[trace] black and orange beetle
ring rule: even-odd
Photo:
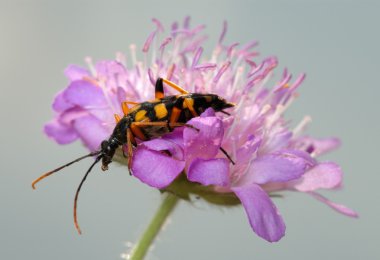
[[[155,85],[155,100],[140,103],[130,102],[127,101],[122,103],[123,117],[115,115],[117,123],[109,139],[101,142],[99,150],[78,158],[73,161],[46,173],[32,182],[33,190],[38,182],[52,174],[85,158],[89,157],[96,156],[95,160],[89,168],[80,183],[77,189],[74,201],[74,224],[79,233],[81,233],[77,219],[77,201],[80,190],[88,175],[94,166],[102,159],[102,164],[101,168],[103,171],[108,170],[108,165],[111,163],[117,149],[121,146],[126,145],[128,151],[126,155],[128,162],[128,168],[131,174],[131,166],[133,149],[137,144],[135,139],[137,138],[144,141],[159,137],[169,132],[178,127],[188,127],[195,128],[191,125],[187,124],[189,120],[200,115],[208,108],[212,108],[217,112],[229,114],[223,110],[234,106],[234,104],[227,101],[218,95],[212,94],[189,93],[178,85],[166,79],[158,78]],[[163,82],[181,93],[180,95],[164,96]],[[234,163],[226,151],[222,148],[220,149],[232,163]],[[127,106],[130,104],[134,105],[131,109]]]

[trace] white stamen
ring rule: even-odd
[[[287,101],[283,104],[284,108],[285,106],[287,110],[294,101],[297,97],[297,94],[296,96],[293,92],[291,96],[292,97],[289,97]]]
[[[267,118],[266,124],[266,128],[270,128],[281,116],[285,110],[286,108],[282,105],[277,105],[276,108],[275,112]]]
[[[213,51],[210,61],[211,63],[215,63],[218,64],[218,58],[222,51],[222,50],[221,46],[217,46]]]
[[[90,72],[93,77],[97,77],[97,73],[91,57],[86,57],[85,60],[86,63],[89,68]]]
[[[241,79],[244,72],[244,68],[245,67],[241,66],[237,68],[236,73],[234,80],[234,81],[231,88],[227,89],[227,96],[234,96],[234,93],[238,93],[238,87],[240,82],[241,84]]]
[[[259,114],[259,117],[267,113],[272,107],[270,104],[267,104],[263,106]]]
[[[303,132],[304,132],[304,131],[309,123],[311,123],[312,119],[310,116],[305,116],[300,123],[296,126],[292,132],[293,132],[293,136],[296,137]]]
[[[136,66],[137,62],[136,53],[136,45],[134,44],[132,44],[128,47],[130,47],[130,52],[133,66]]]
[[[117,52],[116,55],[116,61],[120,63],[126,68],[127,66],[126,56],[122,53],[121,52]]]
[[[103,92],[103,94],[105,98],[108,105],[108,107],[110,107],[113,113],[118,113],[118,110],[114,105],[110,96],[110,91],[111,90],[107,89],[105,79],[99,79],[98,83],[101,88]],[[112,92],[111,95],[113,95]]]

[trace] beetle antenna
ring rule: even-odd
[[[231,116],[231,114],[225,111],[221,110],[220,112],[225,114]]]
[[[97,151],[93,152],[84,156],[78,158],[73,161],[70,162],[64,165],[46,173],[41,176],[33,181],[32,184],[32,188],[35,189],[36,189],[35,185],[40,181],[45,178],[51,175],[56,172],[57,172],[66,167],[71,165],[72,164],[82,160],[82,159],[86,159],[85,158],[97,155],[101,153],[101,151]]]
[[[235,163],[227,152],[221,147],[219,148],[222,152],[228,159],[234,166],[235,164]]]
[[[81,234],[81,230],[78,223],[77,216],[77,203],[80,190],[88,175],[91,171],[94,166],[98,163],[103,156],[104,155],[99,155],[101,156],[98,156],[92,165],[91,165],[82,179],[77,189],[74,200],[74,212],[73,210],[74,218],[74,224],[79,234]]]

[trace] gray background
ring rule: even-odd
[[[109,1],[103,3],[95,1],[0,1],[0,105],[1,139],[0,176],[0,259],[119,259],[121,253],[127,250],[125,243],[135,241],[148,222],[160,200],[159,194],[128,175],[123,167],[113,166],[107,174],[101,174],[99,168],[91,175],[81,195],[79,216],[84,235],[78,236],[72,224],[72,201],[75,190],[90,161],[80,163],[41,184],[36,192],[31,190],[30,182],[44,172],[84,153],[85,149],[78,143],[67,146],[59,146],[45,137],[41,131],[43,124],[53,116],[50,107],[54,94],[68,83],[62,73],[64,68],[71,63],[84,65],[83,58],[89,54],[95,59],[112,59],[116,51],[127,52],[130,42],[141,46],[154,27],[150,19],[155,16],[167,26],[174,20],[181,20],[187,15],[192,15],[192,24],[205,23],[211,37],[208,47],[212,46],[219,34],[223,20],[228,19],[229,27],[226,42],[245,42],[251,39],[259,39],[262,57],[274,54],[280,58],[280,68],[286,65],[293,73],[307,72],[308,76],[300,91],[301,96],[286,115],[297,122],[305,114],[312,115],[314,121],[308,132],[316,136],[340,136],[344,145],[340,150],[325,157],[340,163],[345,171],[344,189],[336,193],[325,193],[330,198],[356,209],[362,216],[357,220],[348,218],[334,212],[322,204],[303,194],[289,194],[276,202],[287,224],[287,236],[277,244],[270,244],[257,237],[251,230],[242,207],[228,210],[197,203],[194,207],[183,202],[177,209],[170,224],[162,234],[149,258],[155,259],[374,259],[379,256],[379,218],[380,208],[378,199],[380,176],[378,164],[379,132],[379,60],[380,56],[379,17],[380,5],[374,2],[330,1],[282,1],[278,2],[234,1],[161,1],[154,3],[131,1]]]

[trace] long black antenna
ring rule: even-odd
[[[235,163],[227,152],[226,152],[221,146],[220,149],[222,152],[229,160],[234,166],[235,164]]]
[[[100,151],[97,151],[93,152],[84,156],[78,158],[73,161],[70,162],[64,165],[46,173],[41,176],[32,182],[32,188],[35,189],[36,189],[35,185],[40,181],[45,178],[51,175],[56,172],[57,172],[66,167],[71,165],[72,164],[77,162],[88,157],[94,156],[99,154],[102,152]]]
[[[85,181],[88,175],[91,171],[94,166],[98,163],[103,156],[104,155],[99,155],[101,156],[98,156],[92,165],[91,165],[82,179],[77,189],[74,200],[74,212],[73,210],[74,218],[74,223],[77,230],[80,235],[81,233],[81,231],[78,223],[77,216],[77,204],[79,193],[83,184]]]

